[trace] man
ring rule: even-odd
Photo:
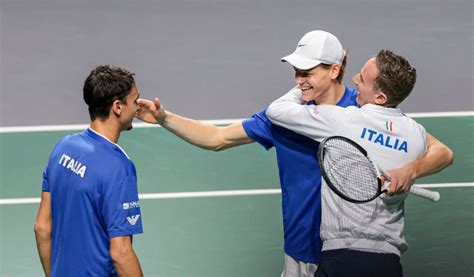
[[[271,123],[263,110],[245,121],[222,127],[206,124],[166,111],[157,98],[153,101],[139,99],[140,109],[137,114],[138,118],[150,123],[157,123],[188,142],[205,149],[218,151],[256,141],[267,149],[275,147],[277,155],[282,194],[285,263],[282,276],[313,276],[320,258],[321,242],[319,235],[320,218],[320,187],[321,177],[315,153],[319,143],[299,134]],[[356,91],[343,85],[342,80],[346,63],[346,54],[339,41],[334,35],[324,31],[311,31],[303,36],[294,53],[282,59],[295,67],[296,89],[304,92],[304,97],[312,103],[337,105],[344,107],[356,105]],[[392,191],[398,192],[407,188],[419,174],[429,174],[450,164],[450,150],[430,135],[428,155],[422,160],[392,172]]]
[[[369,59],[360,72],[353,77],[357,90],[357,101],[361,108],[353,107],[343,108],[331,105],[308,106],[300,90],[293,90],[271,104],[267,111],[267,116],[273,123],[320,141],[327,137],[337,135],[350,138],[365,148],[377,164],[383,169],[397,168],[416,159],[424,154],[427,144],[427,137],[425,129],[410,118],[406,117],[397,107],[411,92],[416,82],[416,71],[406,59],[388,50],[381,50],[375,58]],[[403,205],[406,194],[389,197],[380,197],[368,203],[356,204],[345,201],[329,189],[323,180],[322,190],[322,212],[321,235],[323,242],[323,252],[316,276],[403,276],[399,256],[408,248],[403,234],[404,219]],[[385,143],[378,142],[375,138],[377,134],[404,142],[406,146],[402,149],[390,147]],[[387,130],[386,125],[388,121],[392,127]]]
[[[138,108],[137,101],[139,94],[132,73],[116,66],[102,65],[91,71],[84,84],[83,96],[88,107],[91,120],[90,127],[84,132],[67,136],[60,140],[53,150],[43,174],[43,180],[41,202],[35,224],[36,241],[41,262],[46,276],[143,276],[139,261],[132,247],[132,235],[142,233],[142,222],[138,196],[136,172],[134,165],[125,152],[117,143],[121,132],[132,129],[132,121]]]

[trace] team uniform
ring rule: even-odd
[[[282,209],[284,233],[284,247],[285,253],[295,260],[307,263],[319,263],[321,251],[322,246],[319,231],[321,220],[321,201],[320,192],[321,176],[315,151],[318,147],[319,142],[277,125],[272,124],[266,115],[266,109],[242,122],[244,129],[248,136],[267,149],[275,146],[276,151],[282,194]],[[356,90],[346,87],[344,94],[337,105],[343,107],[356,105]],[[291,91],[301,91],[295,87]]]
[[[46,168],[43,174],[42,191],[50,192],[52,220],[52,243],[51,276],[117,276],[110,254],[110,238],[138,234],[143,232],[141,214],[138,196],[136,171],[133,163],[119,146],[89,128],[81,133],[66,136],[56,145],[51,154]]]
[[[334,276],[341,274],[349,274],[341,276],[369,276],[371,269],[385,276],[400,276],[402,272],[399,257],[408,247],[403,235],[404,223],[404,203],[407,193],[391,197],[385,195],[365,204],[356,204],[345,201],[330,190],[323,180],[322,190],[322,212],[321,235],[323,243],[323,252],[319,272]],[[425,129],[413,120],[405,116],[399,109],[367,104],[360,108],[354,107],[343,108],[330,105],[303,105],[300,92],[293,90],[271,104],[266,113],[273,123],[320,141],[327,137],[337,135],[350,138],[365,148],[376,164],[383,170],[400,167],[407,163],[420,157],[426,150],[427,142]],[[384,272],[370,267],[380,265],[386,262]],[[362,274],[360,270],[368,270]],[[316,155],[315,148],[312,155]]]

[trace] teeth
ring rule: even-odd
[[[303,91],[306,91],[312,88],[310,87],[308,88],[299,88]]]

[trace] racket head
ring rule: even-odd
[[[368,155],[365,149],[351,139],[341,136],[333,136],[325,139],[320,143],[317,154],[322,176],[330,189],[343,199],[349,202],[356,203],[365,203],[373,200],[386,191],[382,189],[382,184],[379,171]]]

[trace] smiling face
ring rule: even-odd
[[[355,85],[357,89],[357,98],[356,100],[359,105],[362,106],[366,104],[375,104],[382,105],[381,101],[386,100],[385,96],[382,92],[374,90],[374,83],[379,71],[377,67],[376,60],[375,58],[370,58],[365,64],[362,68],[360,72],[355,75],[352,80]]]
[[[319,97],[329,91],[329,90],[333,83],[333,67],[327,67],[320,64],[314,68],[307,70],[302,70],[294,67],[295,73],[295,81],[297,85],[302,91],[302,98],[306,101],[316,100]]]

